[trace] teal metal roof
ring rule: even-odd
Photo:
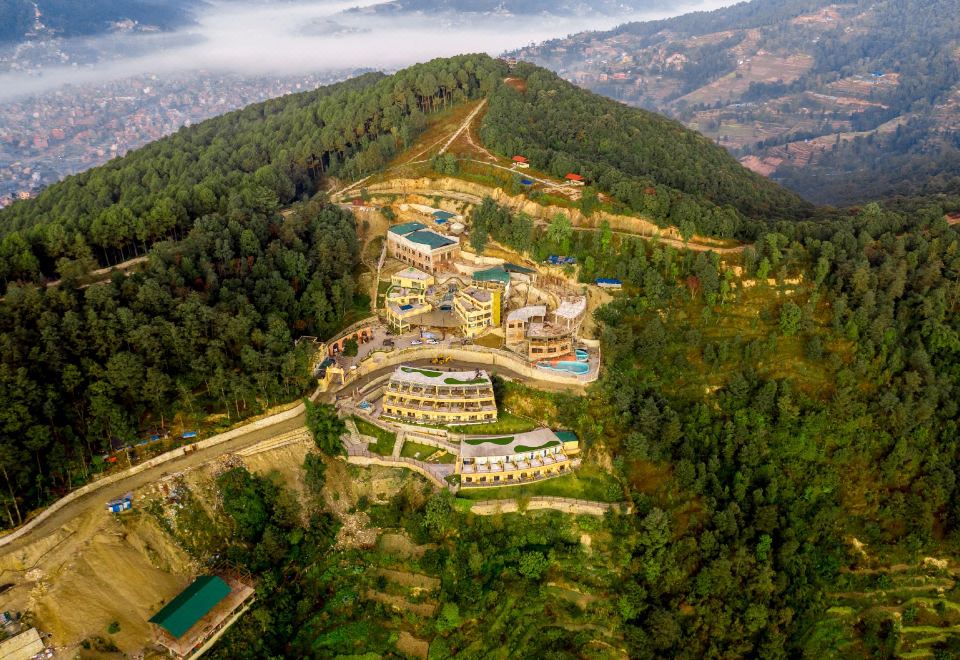
[[[148,620],[168,631],[175,639],[182,636],[229,594],[231,590],[224,580],[217,576],[199,576],[185,589],[158,612]]]
[[[434,232],[418,230],[406,235],[407,239],[413,242],[426,245],[433,249],[439,248],[455,244],[455,241]],[[419,223],[410,223],[414,225]]]
[[[406,235],[426,228],[426,225],[418,222],[408,222],[390,227],[388,231],[398,235]]]
[[[534,274],[537,272],[533,269],[525,267],[515,264],[507,262],[503,264],[502,268],[509,273],[530,274]]]
[[[447,211],[441,210],[437,210],[432,213],[433,217],[438,220],[449,220],[455,217],[456,214]]]
[[[499,282],[504,284],[508,284],[510,280],[510,275],[501,267],[497,266],[486,270],[475,272],[472,277],[473,280],[481,282]]]
[[[577,441],[578,437],[575,432],[568,430],[559,430],[554,432],[558,439],[564,442]]]

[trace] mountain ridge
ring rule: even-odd
[[[609,97],[670,115],[730,149],[742,162],[816,202],[845,205],[888,196],[949,192],[960,179],[958,128],[960,124],[960,24],[954,4],[945,0],[839,4],[825,0],[757,0],[728,8],[646,23],[629,23],[605,32],[587,32],[516,51],[513,55],[560,72],[565,77]]]

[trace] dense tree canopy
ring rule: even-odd
[[[389,77],[371,73],[346,82],[257,104],[192,126],[109,163],[50,186],[35,199],[17,203],[0,213],[0,281],[35,281],[61,274],[71,261],[89,262],[93,256],[104,266],[138,255],[156,241],[185,235],[198,219],[210,214],[226,215],[253,210],[264,214],[315,193],[328,176],[356,177],[379,169],[426,128],[425,115],[487,92],[502,78],[502,66],[488,56],[462,56],[411,67]]]
[[[523,154],[535,165],[561,178],[570,172],[578,173],[635,210],[666,224],[679,226],[689,221],[703,234],[753,237],[763,223],[749,220],[798,217],[811,210],[796,195],[741,166],[732,156],[709,140],[674,121],[646,111],[631,108],[576,87],[544,69],[520,63],[511,74],[525,78],[526,91],[519,91],[512,85],[500,85],[492,95],[480,132],[485,144],[505,155]]]

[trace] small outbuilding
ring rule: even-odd
[[[622,288],[622,281],[618,279],[610,278],[596,278],[595,282],[596,286],[607,289],[618,290]]]
[[[133,498],[132,493],[128,493],[123,496],[110,501],[107,504],[107,511],[111,513],[120,513],[132,508],[132,502]]]

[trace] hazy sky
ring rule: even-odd
[[[175,34],[127,37],[152,46],[150,54],[106,60],[94,66],[45,68],[42,74],[0,74],[0,102],[20,95],[48,92],[66,83],[84,84],[146,73],[162,74],[167,72],[202,69],[261,74],[266,73],[293,74],[331,69],[374,68],[392,69],[435,57],[482,51],[495,55],[509,49],[588,29],[605,29],[632,19],[653,19],[697,9],[712,9],[733,3],[729,0],[678,0],[677,9],[616,18],[543,19],[497,18],[486,21],[453,22],[442,19],[393,19],[340,15],[343,10],[360,5],[376,4],[371,0],[306,0],[302,2],[270,4],[216,3],[198,16],[198,24]],[[347,29],[335,32],[337,26]]]

